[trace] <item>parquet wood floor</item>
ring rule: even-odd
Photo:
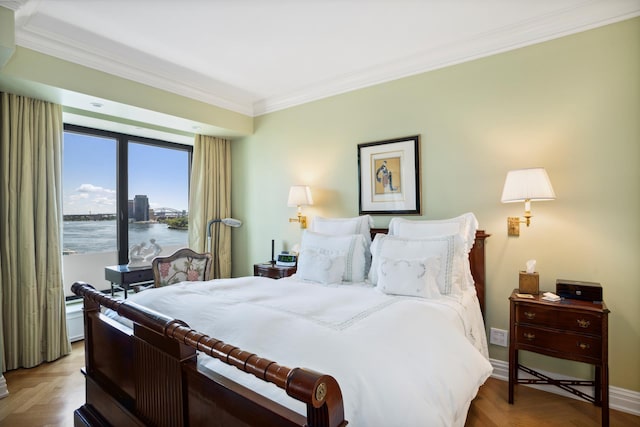
[[[0,427],[73,427],[73,411],[84,403],[84,378],[80,371],[84,364],[83,341],[74,343],[72,353],[58,361],[30,369],[21,369],[4,373],[10,394],[0,401]],[[469,411],[465,427],[495,427],[502,426],[535,427],[571,426],[588,427],[600,425],[600,409],[591,404],[522,386],[516,387],[516,401],[514,405],[507,404],[507,383],[496,379],[489,379],[481,388]],[[640,427],[640,417],[634,416],[611,409],[611,427]]]
[[[84,341],[72,343],[72,353],[52,363],[46,363],[34,368],[9,371],[4,374],[8,389],[10,394],[0,401],[0,427],[20,427],[61,426],[68,427],[73,426],[73,411],[84,403],[84,377],[80,371],[84,364]]]

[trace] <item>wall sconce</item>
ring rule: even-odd
[[[548,176],[544,168],[530,168],[509,171],[507,174],[501,199],[501,203],[521,202],[525,201],[525,206],[524,221],[517,217],[508,217],[508,236],[519,236],[520,232],[520,223],[525,223],[527,227],[531,224],[531,201],[541,201],[554,200],[556,196],[551,184]]]
[[[297,218],[290,218],[289,222],[300,222],[300,228],[307,228],[307,220],[306,216],[303,216],[301,210],[301,206],[313,205],[313,201],[309,187],[304,185],[295,185],[290,187],[288,198],[288,206],[293,207],[297,207]]]

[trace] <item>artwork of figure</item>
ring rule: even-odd
[[[400,187],[396,184],[394,187],[394,179],[395,177],[393,169],[389,166],[387,158],[380,163],[375,172],[375,178],[377,182],[376,189],[376,193],[383,193],[398,192]],[[394,158],[389,161],[395,160]]]

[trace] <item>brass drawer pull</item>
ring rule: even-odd
[[[529,312],[525,311],[524,314],[525,317],[530,320],[534,319],[536,315],[537,314],[533,312]]]
[[[590,321],[588,320],[581,319],[577,319],[578,326],[582,328],[588,328],[590,325]]]
[[[535,334],[531,333],[524,333],[524,338],[528,340],[529,341],[531,341],[535,339]]]
[[[583,350],[590,349],[590,345],[587,343],[577,342],[577,346],[581,349]]]

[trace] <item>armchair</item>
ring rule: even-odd
[[[182,248],[170,255],[165,257],[159,256],[154,258],[152,262],[152,268],[154,279],[154,287],[161,287],[185,281],[194,281],[211,280],[212,255],[209,253],[199,253],[187,248]]]

